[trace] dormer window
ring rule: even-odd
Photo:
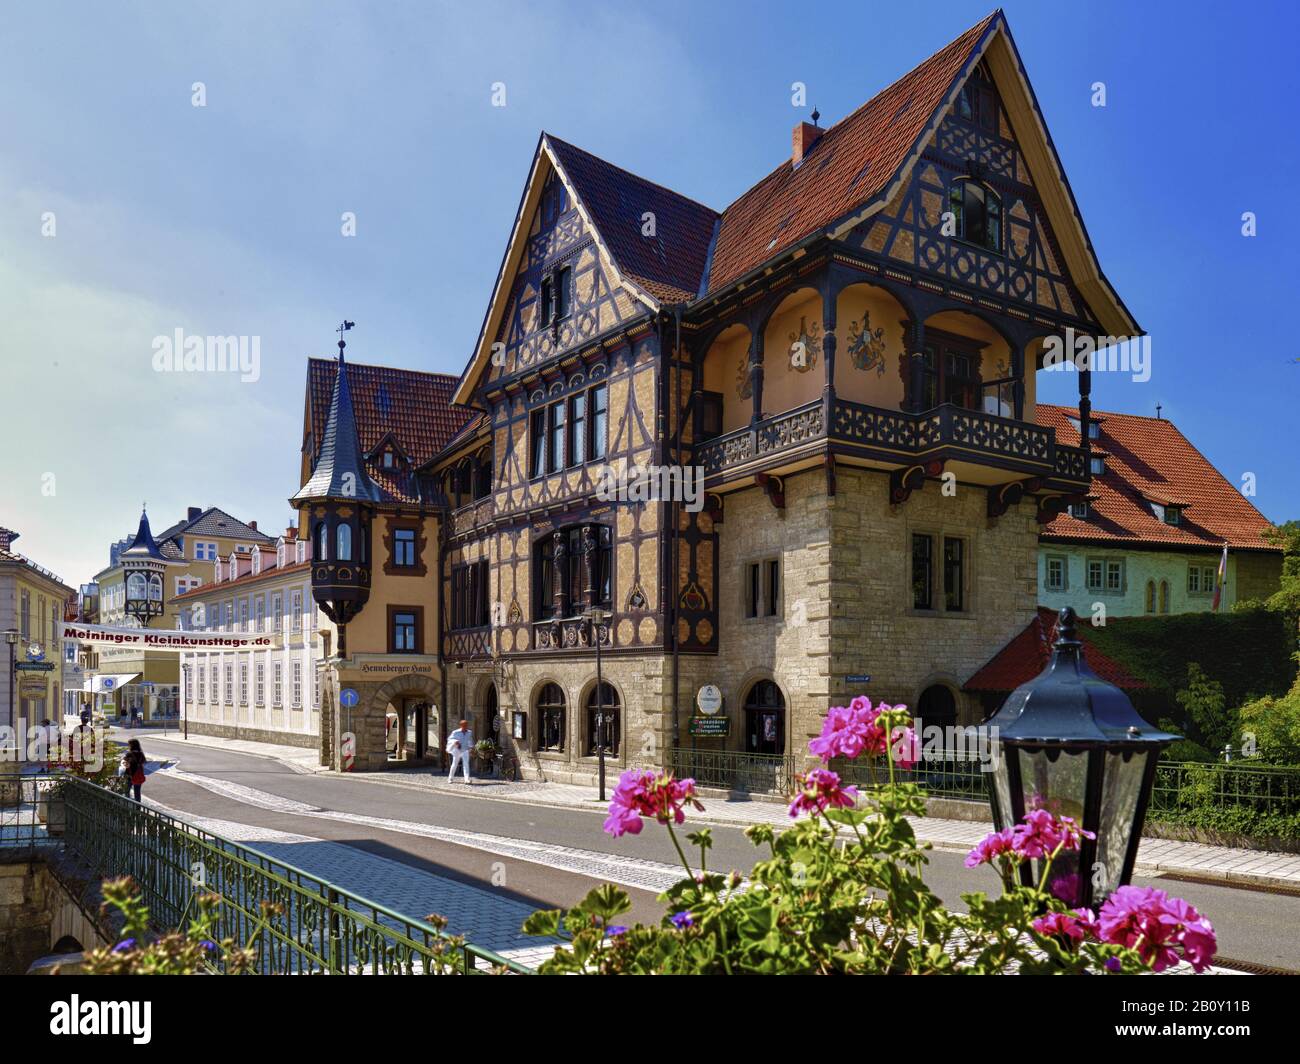
[[[1002,248],[1002,206],[1000,196],[990,188],[972,179],[960,179],[951,186],[949,197],[949,207],[956,219],[956,237],[962,241],[1000,253]]]
[[[381,464],[384,469],[392,469],[395,464],[395,457],[392,449],[385,449],[382,455]]]
[[[1089,514],[1089,504],[1086,501],[1082,502],[1069,504],[1069,513],[1071,517],[1082,520],[1086,520]]]
[[[1181,522],[1181,507],[1175,506],[1166,506],[1164,516],[1164,523],[1171,525],[1179,525]]]
[[[1095,456],[1091,458],[1090,467],[1091,476],[1103,476],[1106,472],[1105,458]]]

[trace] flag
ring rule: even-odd
[[[1226,583],[1226,579],[1228,556],[1228,546],[1225,542],[1217,573],[1212,608],[1213,612],[1218,612],[1223,589]]]

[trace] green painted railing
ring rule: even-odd
[[[198,827],[81,780],[64,778],[55,799],[42,795],[54,817],[61,796],[64,850],[91,884],[129,874],[139,886],[154,923],[162,931],[187,924],[200,894],[218,895],[216,936],[257,950],[256,970],[265,974],[409,974],[470,973],[500,970],[529,975],[532,970],[490,951],[457,941],[427,922],[394,911],[286,863],[278,861]],[[34,795],[34,780],[27,778],[22,786]]]
[[[726,751],[683,748],[669,749],[669,766],[678,778],[693,778],[699,786],[758,793],[791,794],[795,785],[796,759],[788,755],[773,755]]]
[[[1259,814],[1292,815],[1300,812],[1300,768],[1280,766],[1259,766],[1246,763],[1162,762],[1158,765],[1148,815],[1172,814],[1182,809],[1201,807],[1221,808],[1234,806],[1245,807]]]

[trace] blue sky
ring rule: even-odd
[[[217,505],[272,530],[291,520],[286,498],[296,489],[306,357],[331,353],[339,320],[356,320],[348,351],[359,360],[458,374],[477,334],[538,134],[541,128],[721,210],[789,152],[792,81],[804,81],[825,125],[835,121],[992,10],[988,2],[864,3],[350,3],[96,4],[47,2],[8,8],[6,62],[0,66],[0,300],[5,388],[0,522],[24,534],[17,546],[76,584],[104,565],[109,541],[132,530],[144,498],[159,528],[193,505]],[[1157,403],[1233,482],[1254,472],[1259,506],[1274,521],[1300,517],[1300,472],[1293,458],[1300,350],[1289,319],[1295,308],[1297,142],[1292,130],[1300,80],[1292,50],[1300,19],[1293,4],[1083,3],[1007,3],[1012,30],[1106,273],[1152,339],[1153,376],[1145,385],[1099,374],[1095,406],[1151,415]],[[261,337],[262,379],[152,372],[153,338],[175,332]],[[1074,378],[1039,374],[1044,399],[1071,401]],[[1242,212],[1257,213],[1258,236],[1241,236]],[[340,236],[341,214],[356,212],[357,236]],[[1091,106],[1091,85],[1106,83],[1107,107]],[[491,107],[492,83],[506,83],[506,107]],[[192,83],[205,83],[207,106],[191,106]],[[54,212],[56,236],[41,236],[45,213]]]

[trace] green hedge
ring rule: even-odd
[[[1153,723],[1164,717],[1183,718],[1182,709],[1176,701],[1177,692],[1187,687],[1188,663],[1198,663],[1209,677],[1222,685],[1227,706],[1234,709],[1246,701],[1265,695],[1281,696],[1289,690],[1296,672],[1292,655],[1296,648],[1294,631],[1285,615],[1258,609],[1233,613],[1201,613],[1151,617],[1112,618],[1105,626],[1088,628],[1088,637],[1097,649],[1149,685],[1150,690],[1133,692],[1134,705]]]

